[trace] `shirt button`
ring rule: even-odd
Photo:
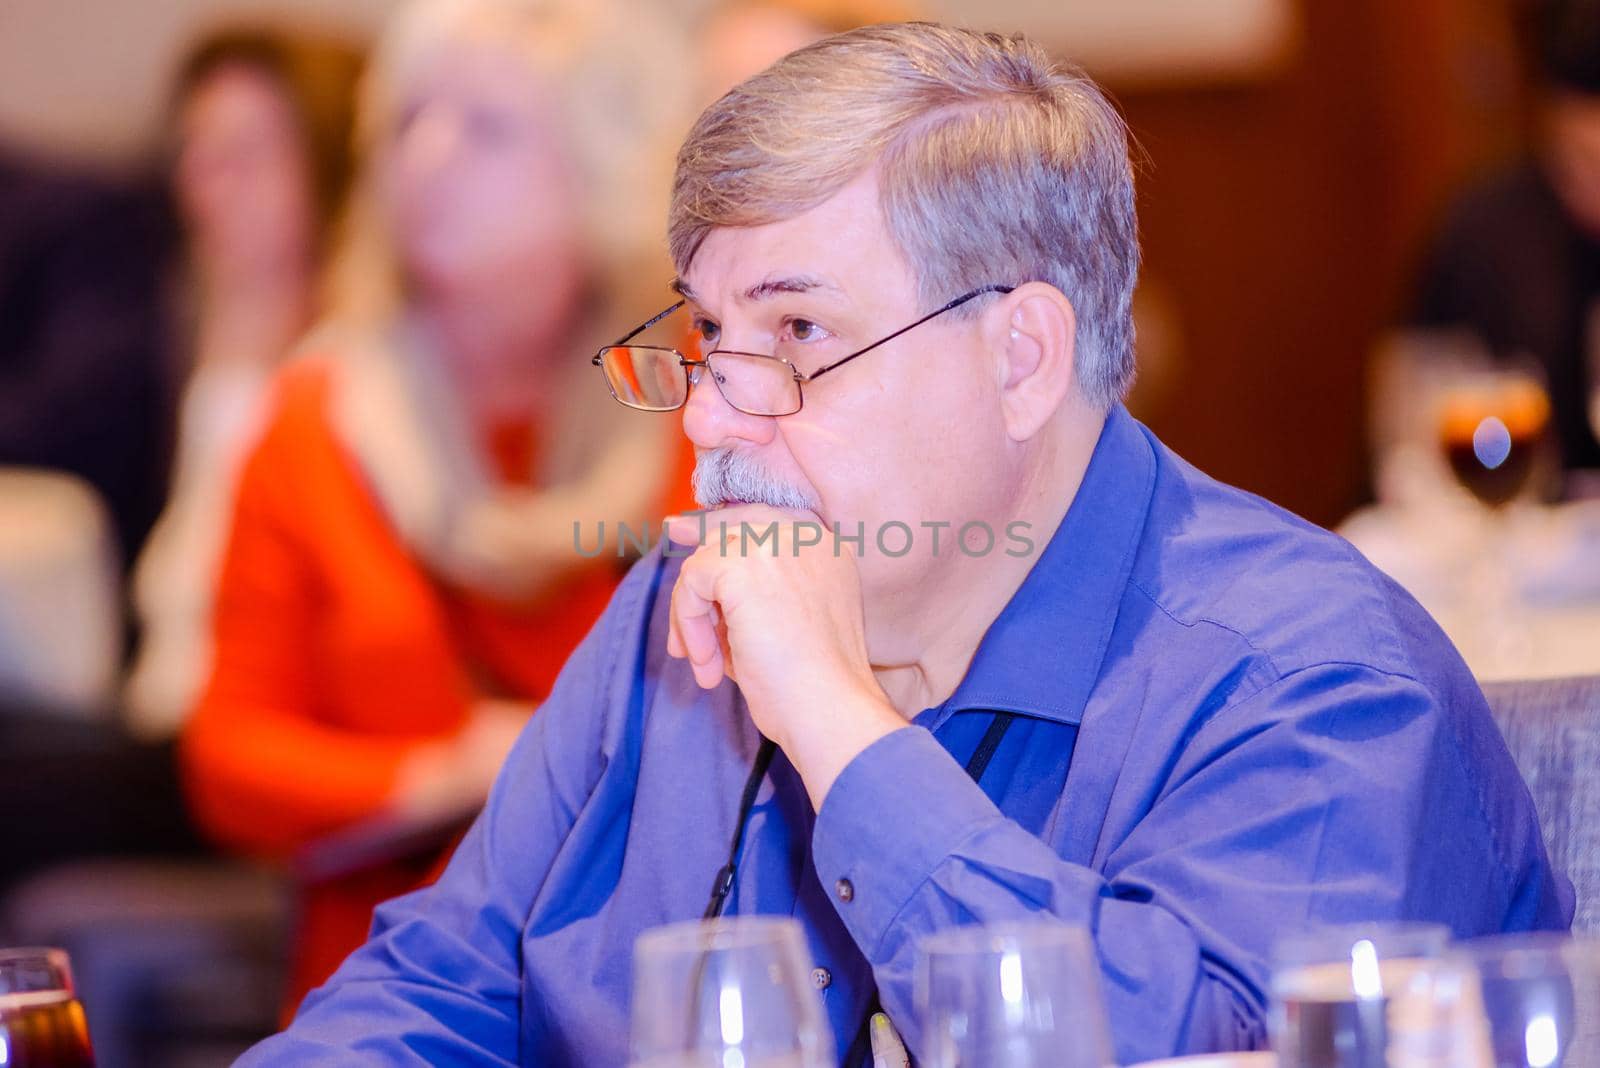
[[[830,986],[832,980],[831,973],[828,969],[821,967],[817,967],[812,970],[811,975],[811,979],[815,988],[819,990],[824,990]]]
[[[849,879],[841,878],[836,881],[835,888],[836,895],[840,901],[847,903],[852,902],[854,895],[854,889],[853,885]]]

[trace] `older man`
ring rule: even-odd
[[[1049,917],[1093,931],[1121,1058],[1262,1045],[1268,948],[1277,935],[1339,920],[1437,919],[1461,935],[1568,924],[1572,890],[1548,865],[1528,796],[1462,663],[1420,608],[1340,540],[1205,477],[1164,448],[1119,405],[1133,370],[1129,305],[1139,257],[1123,125],[1092,84],[1056,68],[1028,42],[923,24],[858,30],[795,53],[703,114],[681,152],[669,232],[683,296],[701,343],[692,357],[626,340],[596,357],[619,400],[644,410],[677,410],[701,454],[696,487],[709,513],[673,523],[674,547],[639,563],[514,750],[485,812],[436,886],[380,908],[371,940],[249,1064],[308,1064],[365,1051],[393,1062],[624,1064],[631,945],[644,929],[710,912],[795,915],[805,927],[841,1056],[860,1057],[861,1021],[877,998],[915,1046],[911,982],[919,938],[950,925]]]

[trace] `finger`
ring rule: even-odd
[[[705,688],[710,688],[720,683],[723,673],[721,644],[716,630],[720,621],[712,595],[713,579],[708,576],[703,549],[684,563],[673,591],[670,613],[676,623],[680,642],[690,662],[697,681]]]
[[[702,544],[702,536],[705,529],[703,525],[706,513],[696,513],[692,514],[668,516],[665,521],[666,535],[675,543],[686,546],[698,546]]]
[[[723,671],[727,678],[737,683],[737,677],[733,655],[728,635],[728,629],[718,610],[717,631],[720,651],[722,656],[722,665]]]
[[[705,664],[720,656],[721,648],[715,621],[708,613],[697,613],[679,616],[681,635],[688,659],[695,665]]]
[[[702,664],[692,664],[692,670],[698,685],[707,690],[715,689],[723,680],[725,673],[721,655],[718,651],[709,662]]]
[[[682,638],[675,608],[678,582],[674,582],[674,587],[669,596],[668,629],[667,649],[669,656],[681,659],[687,657],[687,650]]]
[[[698,605],[696,599],[680,574],[671,591],[669,607],[669,652],[678,657],[689,659],[692,664],[704,656],[695,656],[695,648],[691,647],[691,639],[687,632],[690,626],[688,619],[703,611]]]
[[[675,614],[669,610],[669,631],[667,639],[667,651],[669,656],[680,659],[686,657],[687,652],[681,639]]]
[[[682,583],[681,575],[675,582],[672,590],[669,595],[668,628],[668,638],[667,647],[669,655],[681,659],[687,657],[688,653],[682,634],[677,611],[678,588]]]

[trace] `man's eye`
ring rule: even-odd
[[[789,331],[792,337],[799,341],[813,340],[821,337],[824,332],[821,327],[809,320],[796,318],[789,321]]]
[[[719,328],[717,324],[708,320],[701,319],[695,321],[694,328],[695,332],[701,341],[715,341],[719,333]]]

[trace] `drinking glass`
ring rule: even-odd
[[[1544,453],[1551,406],[1537,371],[1529,366],[1512,364],[1463,367],[1446,383],[1439,401],[1438,434],[1448,464],[1457,481],[1485,506],[1497,510],[1524,494]]]
[[[923,1035],[920,1062],[925,1068],[1102,1068],[1115,1062],[1100,986],[1094,946],[1086,931],[1057,923],[1036,923],[953,928],[933,935],[923,941],[914,995]]]
[[[1551,934],[1502,935],[1459,946],[1457,957],[1476,972],[1495,1068],[1600,1068],[1600,942]]]
[[[1452,475],[1481,505],[1474,548],[1461,577],[1461,598],[1466,624],[1456,636],[1468,660],[1480,677],[1513,677],[1524,674],[1533,650],[1518,573],[1524,533],[1531,513],[1525,506],[1547,495],[1554,457],[1549,432],[1550,406],[1540,368],[1527,359],[1462,355],[1440,378],[1435,423],[1441,453]]]
[[[1385,1068],[1388,1039],[1387,1015],[1391,997],[1403,987],[1424,961],[1443,957],[1449,942],[1449,930],[1442,925],[1397,923],[1329,927],[1285,938],[1274,949],[1271,983],[1273,1044],[1283,1068]]]
[[[1489,1033],[1478,975],[1474,967],[1455,953],[1438,960],[1419,960],[1401,988],[1390,992],[1386,1018],[1388,1068],[1491,1068],[1493,1063]]]
[[[810,966],[801,929],[793,919],[773,917],[738,917],[676,924],[648,931],[639,938],[635,948],[632,1013],[632,1063],[638,1068],[832,1068],[835,1042],[810,978]]]
[[[0,1064],[12,1068],[93,1068],[94,1062],[84,1011],[77,998],[67,954],[63,950],[48,948],[0,949]]]

